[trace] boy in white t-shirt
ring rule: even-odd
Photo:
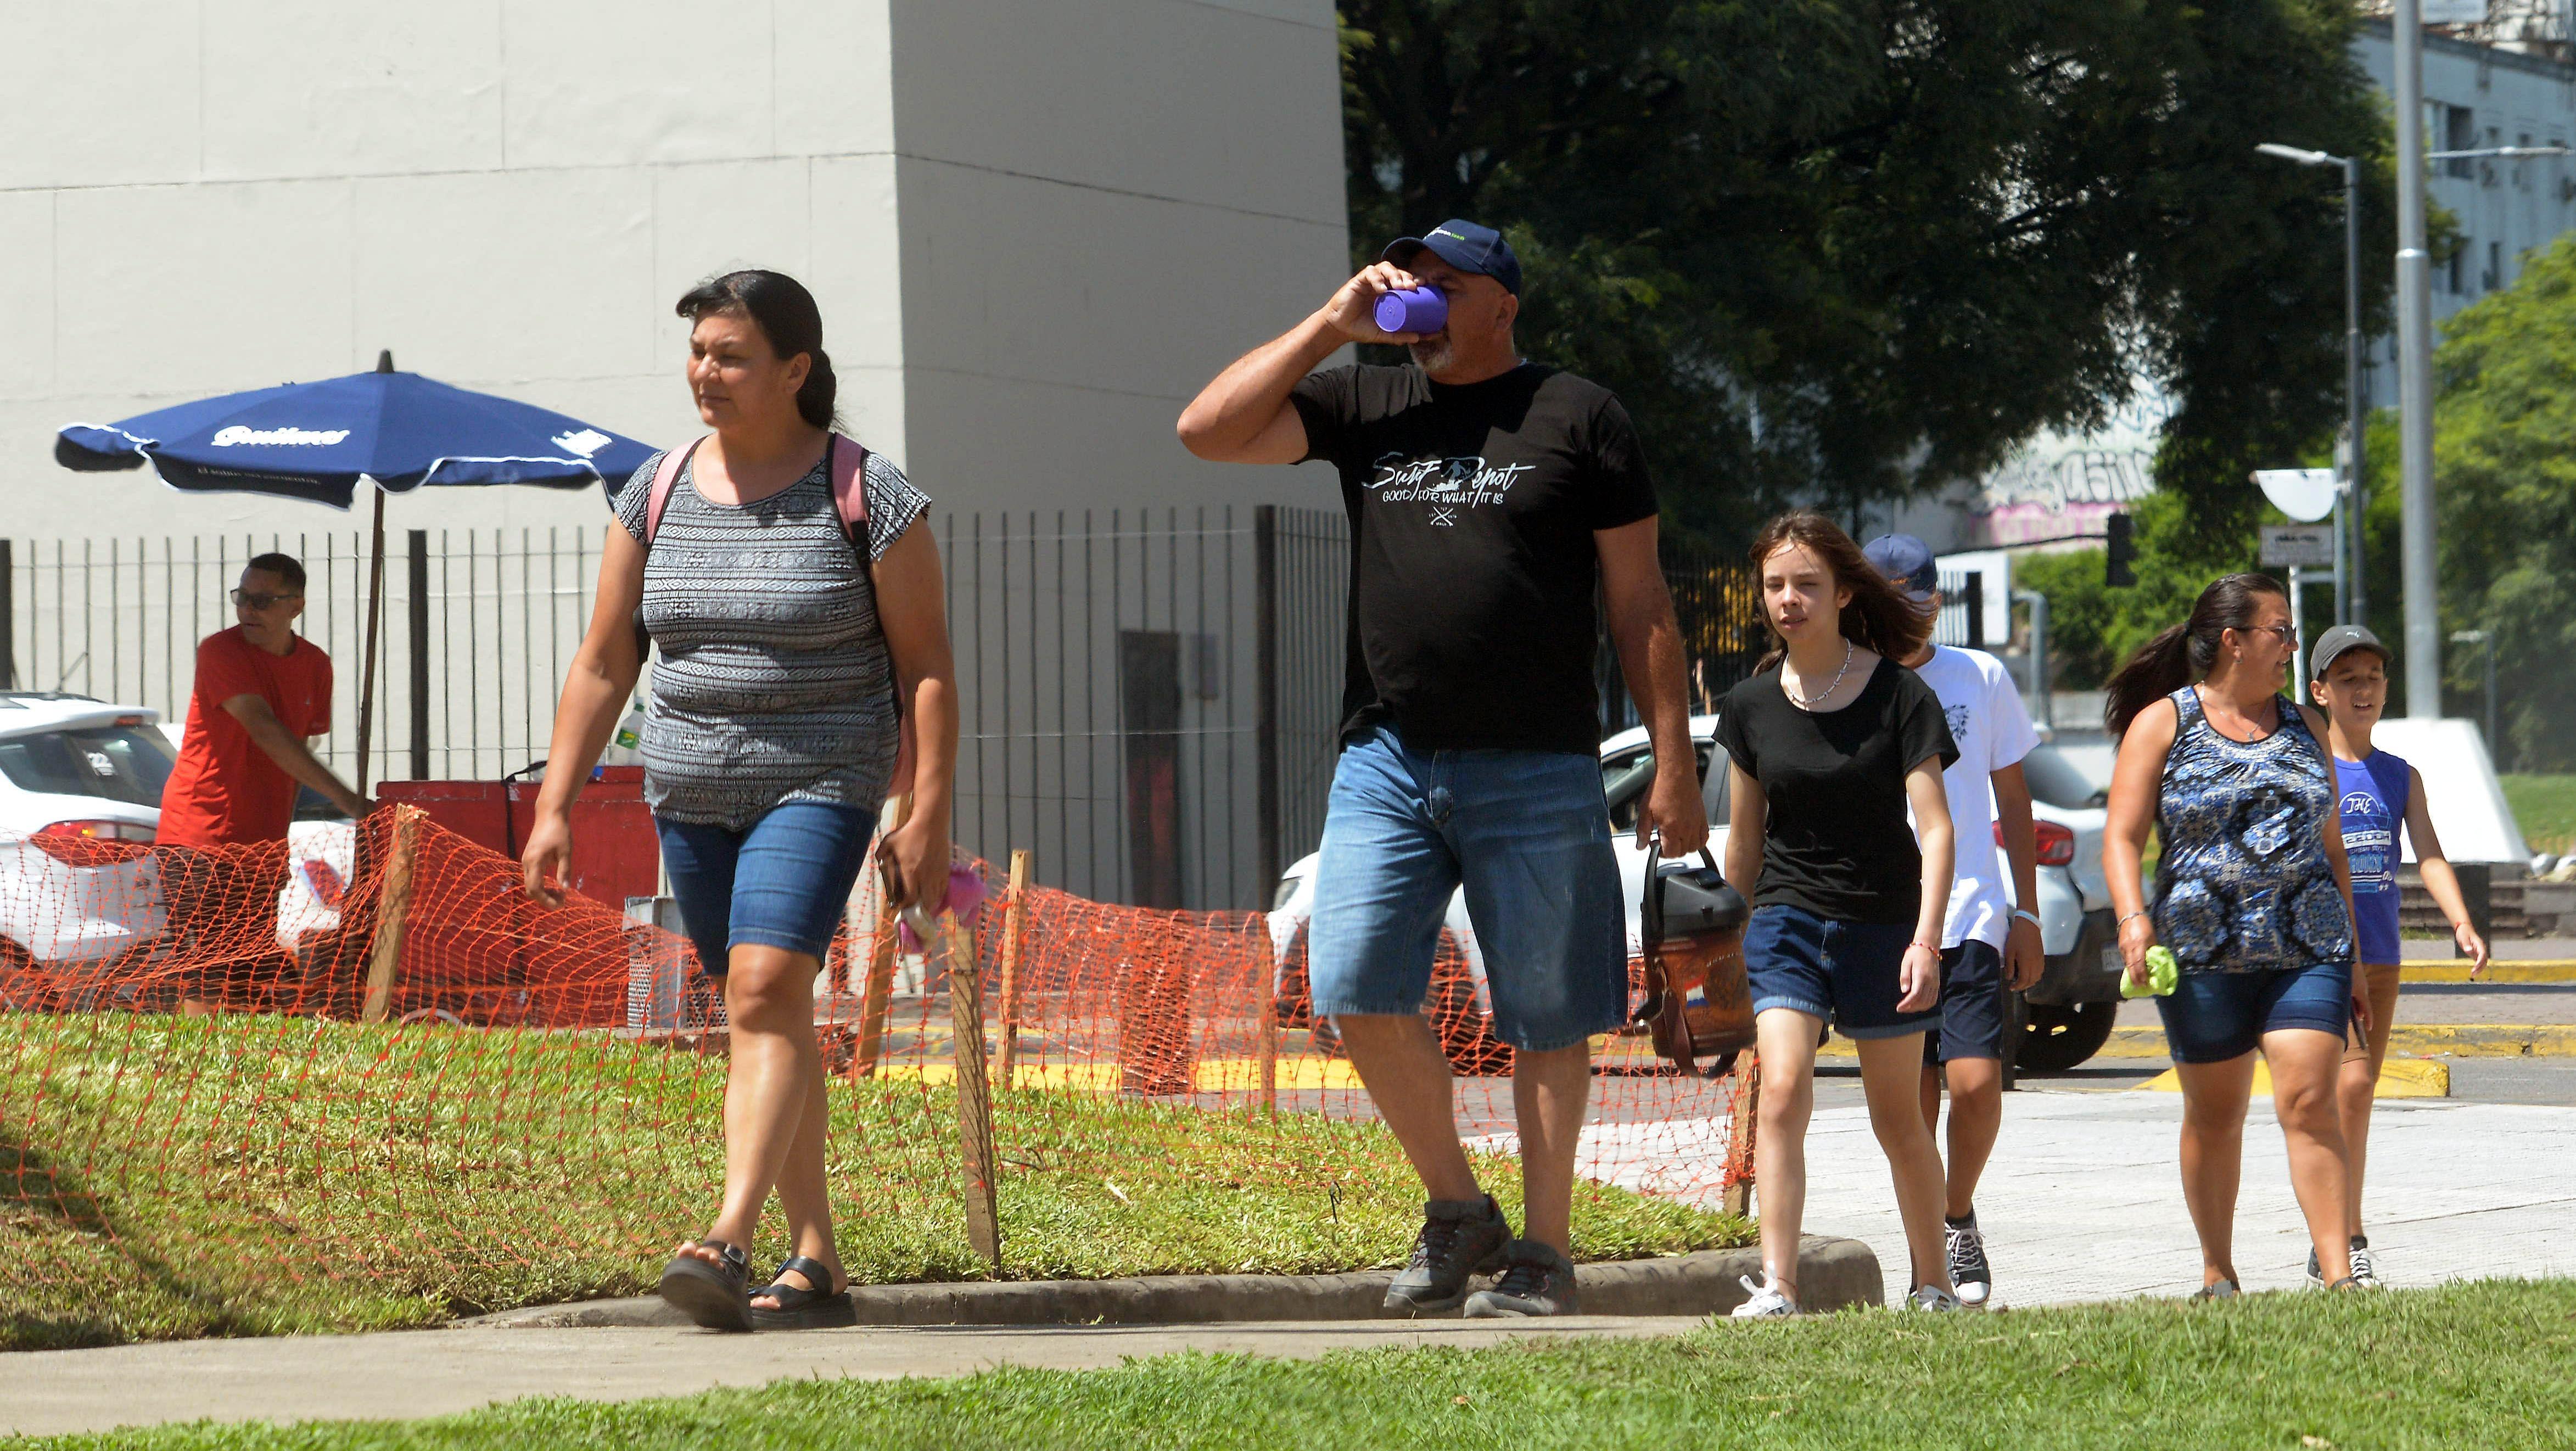
[[[2039,741],[2017,690],[2000,661],[1983,651],[1931,646],[1902,663],[1914,669],[1940,700],[1960,756],[1944,773],[1955,826],[1956,866],[1943,941],[1943,982],[1940,1026],[1926,1035],[1922,1106],[1937,1133],[1944,1080],[1950,1095],[1945,1223],[1949,1267],[1962,1304],[1983,1305],[1992,1295],[1992,1277],[1974,1210],[1974,1192],[2000,1130],[2006,989],[2022,990],[2037,982],[2045,965],[2038,917],[2025,907],[2036,896],[2036,843],[2030,796],[2020,762]],[[1863,550],[1874,566],[1925,610],[1940,608],[1937,567],[1929,547],[1912,535],[1886,535]],[[2008,891],[1997,849],[1998,823],[2011,876]]]

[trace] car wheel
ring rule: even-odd
[[[2026,1004],[2027,1018],[2015,1058],[2018,1071],[2029,1073],[2065,1072],[2088,1060],[2106,1044],[2117,1015],[2117,1004],[2103,1002],[2066,1005]]]

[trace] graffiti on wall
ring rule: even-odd
[[[2007,546],[2102,532],[2105,515],[2124,509],[2153,490],[2152,466],[2157,440],[2172,411],[2171,400],[2148,379],[2139,378],[2136,393],[2099,429],[2080,435],[2044,434],[2032,440],[1979,482],[1970,506],[1986,544]]]

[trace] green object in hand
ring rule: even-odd
[[[2145,959],[2149,981],[2145,987],[2138,986],[2124,972],[2119,983],[2122,998],[2133,999],[2148,996],[2168,996],[2174,992],[2178,983],[2179,963],[2168,947],[2160,944],[2148,948]]]

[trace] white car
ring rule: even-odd
[[[2104,817],[2096,789],[2044,743],[2025,762],[2039,838],[2038,905],[2047,970],[2022,1009],[2027,1027],[2015,1062],[2033,1071],[2058,1071],[2089,1058],[2106,1040],[2117,999],[2116,966],[2104,976],[2104,950],[2111,947],[2109,897],[2100,875],[2099,846]],[[1607,739],[1600,747],[1604,784],[1627,917],[1627,943],[1632,958],[1640,951],[1639,907],[1648,853],[1634,841],[1638,804],[1653,778],[1654,763],[1646,731],[1638,726]],[[1268,925],[1282,997],[1302,997],[1303,938],[1312,910],[1316,856],[1309,854],[1286,869],[1277,887]],[[1710,770],[1717,717],[1706,714],[1690,721],[1711,828],[1709,851],[1722,863],[1728,834],[1728,772]],[[1481,956],[1461,892],[1452,894],[1442,931],[1460,947],[1474,984],[1476,1012],[1489,1013]]]
[[[156,942],[167,927],[167,907],[158,865],[148,852],[103,853],[88,842],[150,843],[156,835],[161,791],[176,758],[151,709],[55,694],[0,692],[0,978],[22,966],[102,963]]]

